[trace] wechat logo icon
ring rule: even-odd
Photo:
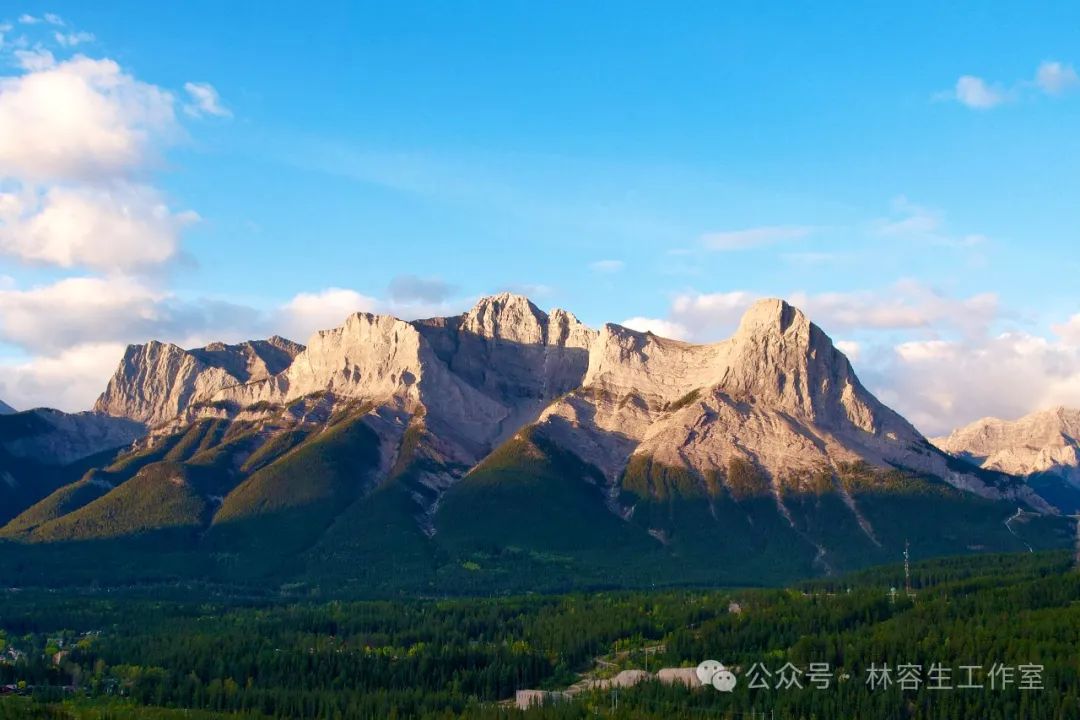
[[[733,691],[737,683],[737,679],[734,674],[717,661],[713,660],[706,660],[698,665],[696,669],[696,674],[702,685],[711,685],[717,690],[721,692],[729,693]]]

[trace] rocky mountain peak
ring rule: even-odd
[[[741,319],[735,337],[761,334],[786,335],[792,334],[797,336],[808,332],[811,324],[809,320],[802,311],[781,299],[767,298],[756,301],[746,310]]]
[[[391,316],[359,312],[349,316],[341,327],[318,332],[284,373],[280,397],[256,398],[277,400],[298,397],[309,393],[327,390],[349,397],[372,399],[384,399],[414,384],[421,374],[421,336],[411,324]]]
[[[713,344],[701,345],[667,339],[612,324],[603,326],[593,346],[582,390],[549,407],[541,417],[545,431],[600,468],[614,482],[631,452],[705,475],[725,471],[732,458],[750,462],[774,478],[861,458],[878,467],[901,466],[945,477],[951,474],[943,457],[927,453],[925,439],[908,422],[881,403],[861,385],[846,357],[836,349],[828,336],[796,308],[780,300],[762,300],[748,309],[732,338]],[[988,491],[971,480],[971,488]]]
[[[0,400],[0,415],[11,414],[15,413],[16,411],[15,409],[6,403]]]
[[[500,339],[523,343],[540,344],[545,342],[549,317],[527,298],[520,295],[506,292],[480,299],[475,306],[463,315],[461,323],[462,330],[482,337]]]
[[[835,347],[831,339],[798,309],[781,300],[768,299],[756,302],[744,315],[736,332],[727,343],[727,364],[721,384],[735,397],[751,398],[796,412],[816,421],[828,424],[849,420],[869,431],[873,431],[871,398],[859,384],[846,357]]]
[[[617,395],[635,393],[653,404],[661,404],[672,401],[695,389],[714,385],[719,378],[719,364],[721,357],[718,346],[698,345],[668,339],[609,323],[602,328],[593,346],[584,383],[585,387],[597,387]]]
[[[128,346],[120,363],[105,391],[95,403],[94,410],[112,416],[123,417],[153,426],[175,417],[194,402],[212,397],[214,393],[224,388],[269,377],[286,369],[303,346],[278,338],[274,340],[249,341],[234,345],[212,343],[206,347],[186,350],[174,344],[153,340],[144,344]]]
[[[1012,421],[989,417],[953,431],[949,436],[932,440],[940,449],[980,464],[986,468],[1017,475],[1029,475],[1048,472],[1060,474],[1080,488],[1080,410],[1058,406],[1036,412]]]

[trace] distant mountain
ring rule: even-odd
[[[145,434],[143,424],[124,418],[115,418],[94,413],[69,414],[46,408],[0,415],[0,522],[6,522],[59,487],[75,480],[95,465],[125,449]]]
[[[0,415],[4,415],[11,414],[16,412],[16,410],[1,400],[0,401]]]
[[[1080,511],[1080,410],[1057,407],[1033,413],[1014,421],[985,418],[952,432],[949,436],[934,439],[934,443],[941,449],[986,468],[1026,478],[1038,493],[1065,512]]]
[[[483,299],[463,315],[410,322],[366,313],[352,314],[341,327],[316,333],[305,347],[279,338],[186,351],[160,342],[130,347],[96,409],[152,426],[151,433],[131,450],[43,498],[0,530],[0,582],[32,582],[87,573],[85,581],[116,582],[196,576],[234,582],[278,580],[356,592],[525,590],[665,583],[771,583],[896,559],[907,540],[916,556],[1061,545],[1070,542],[1074,528],[1026,484],[1008,475],[976,467],[939,450],[862,386],[845,357],[800,311],[779,300],[761,301],[748,311],[732,339],[698,346],[610,325],[594,331],[565,310],[542,311],[524,297],[506,293]],[[79,567],[80,551],[117,558],[109,566]]]

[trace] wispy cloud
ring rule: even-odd
[[[77,31],[68,33],[60,32],[54,33],[54,39],[63,47],[67,48],[74,47],[83,43],[95,41],[95,36],[91,33],[83,31]]]
[[[662,337],[680,340],[686,340],[689,336],[689,330],[678,323],[669,320],[639,316],[635,316],[622,321],[619,325],[641,332],[649,332]]]
[[[955,249],[974,249],[986,245],[989,241],[986,235],[978,233],[956,233],[947,227],[944,213],[939,210],[918,204],[901,195],[891,201],[891,212],[889,216],[875,220],[871,225],[874,232],[879,235],[891,238],[917,240]]]
[[[1043,61],[1037,70],[1035,81],[1038,87],[1044,92],[1051,95],[1059,95],[1080,84],[1080,78],[1072,65],[1066,65],[1058,61]]]
[[[624,269],[625,263],[621,260],[613,259],[597,260],[589,264],[590,269],[597,273],[610,274],[617,273]]]
[[[200,117],[207,115],[218,117],[232,117],[231,111],[222,104],[219,93],[210,83],[198,82],[188,82],[183,86],[191,101],[184,105],[185,112],[194,117]]]
[[[951,90],[935,95],[938,99],[953,100],[969,108],[977,110],[988,110],[1009,102],[1017,101],[1031,94],[1032,89],[1045,95],[1059,96],[1080,84],[1080,78],[1072,65],[1055,60],[1046,60],[1037,67],[1033,79],[1017,81],[1007,86],[997,82],[991,82],[979,76],[966,74],[959,77]]]
[[[795,240],[807,237],[814,231],[814,227],[797,225],[777,225],[756,227],[739,230],[707,233],[701,237],[701,244],[708,249],[718,251],[728,251],[741,250],[767,246],[790,240]]]
[[[927,284],[912,280],[903,280],[876,291],[827,292],[823,293],[789,292],[784,297],[804,311],[828,332],[873,332],[947,330],[958,336],[971,337],[982,335],[1001,314],[997,296],[991,293],[978,294],[963,298],[955,298]],[[755,292],[740,290],[707,293],[687,289],[673,297],[666,317],[655,319],[681,329],[681,337],[707,342],[723,339],[735,328],[746,309],[763,296]],[[638,321],[654,321],[649,318],[632,318]]]
[[[66,23],[60,16],[54,13],[46,13],[40,17],[25,13],[18,17],[18,23],[26,25],[35,25],[45,23],[57,26],[64,26]]]
[[[891,202],[891,217],[879,219],[875,224],[877,230],[881,235],[894,236],[926,236],[937,232],[941,229],[943,222],[942,214],[938,211],[912,202],[905,196],[901,195],[894,198]]]
[[[958,102],[968,107],[976,109],[989,109],[1001,104],[1007,99],[1006,91],[998,86],[992,86],[979,76],[963,75],[957,81],[955,87],[955,96]]]

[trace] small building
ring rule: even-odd
[[[731,601],[728,606],[728,613],[738,615],[742,613],[741,605],[737,602]]]

